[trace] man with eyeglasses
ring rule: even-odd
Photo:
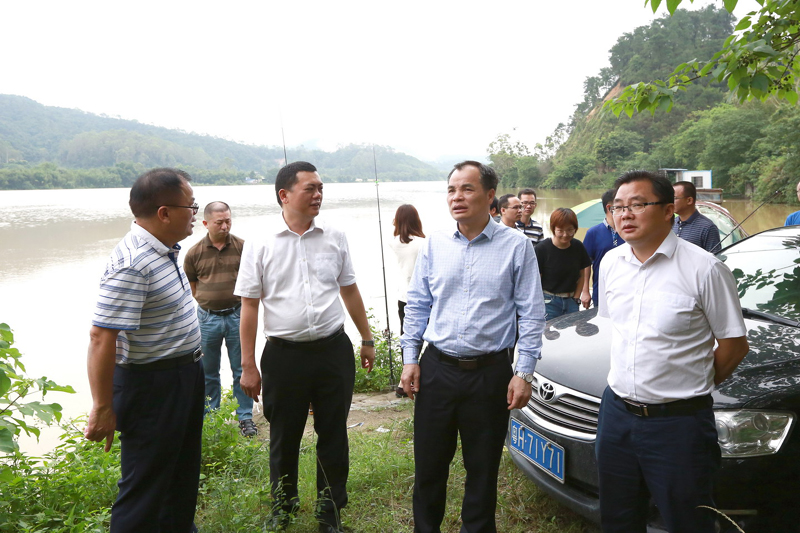
[[[543,226],[531,217],[537,205],[537,199],[535,191],[529,188],[526,188],[519,191],[517,195],[521,203],[522,208],[520,220],[516,222],[517,229],[524,233],[534,246],[541,241],[543,237]]]
[[[603,532],[645,532],[650,496],[655,501],[669,532],[715,532],[716,513],[701,506],[715,507],[712,497],[713,477],[721,462],[710,392],[731,374],[749,350],[734,277],[726,266],[715,257],[673,234],[674,189],[667,179],[646,171],[631,171],[622,176],[615,182],[616,193],[612,208],[616,228],[627,243],[608,252],[601,263],[599,281],[599,315],[610,318],[612,334],[610,372],[600,408],[595,449],[598,465],[601,521]]]
[[[241,299],[233,293],[241,260],[244,240],[230,233],[232,224],[231,211],[227,203],[217,201],[207,204],[204,210],[203,223],[208,232],[206,236],[189,250],[184,261],[184,267],[194,296],[198,303],[198,316],[201,332],[201,345],[203,352],[207,402],[206,413],[220,408],[221,390],[220,370],[222,345],[224,341],[233,379],[233,393],[238,405],[236,410],[241,436],[252,437],[258,433],[252,414],[253,400],[241,390],[240,381],[242,373],[240,335],[239,337]]]
[[[121,476],[118,498],[111,508],[111,533],[153,531],[196,532],[193,522],[199,482],[204,395],[204,379],[198,322],[189,282],[177,259],[180,247],[177,243],[192,234],[194,217],[198,210],[186,171],[159,167],[145,173],[136,180],[130,192],[130,208],[135,218],[130,231],[114,249],[101,279],[99,295],[91,328],[88,355],[88,374],[93,403],[85,432],[86,439],[105,442],[105,451],[110,451],[115,429],[120,432]]]
[[[507,194],[500,197],[498,204],[501,215],[500,223],[511,228],[516,228],[516,222],[520,220],[522,207],[519,199],[512,194]]]
[[[719,229],[711,220],[700,213],[696,207],[696,188],[693,183],[686,181],[680,181],[673,184],[674,192],[675,217],[673,224],[673,231],[681,238],[704,249],[710,253],[714,253],[720,250],[720,240]]]

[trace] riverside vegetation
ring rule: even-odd
[[[60,421],[60,406],[51,403],[49,409],[23,408],[13,417],[17,424],[11,433],[35,429],[25,418],[37,418],[44,422],[58,422],[63,432],[55,449],[41,457],[29,456],[14,446],[2,448],[0,466],[0,533],[100,533],[108,530],[111,506],[117,494],[116,483],[120,476],[118,439],[107,454],[100,445],[84,440],[82,429],[85,420]],[[235,424],[235,402],[229,389],[220,409],[210,414],[204,423],[202,469],[196,522],[202,533],[242,533],[267,532],[270,510],[268,436],[266,430],[258,439],[242,439]],[[342,516],[350,532],[412,532],[411,496],[414,478],[413,447],[413,403],[404,401],[397,407],[408,414],[381,433],[367,428],[350,433],[351,466],[349,488],[350,501]],[[504,456],[501,466],[497,515],[499,531],[518,533],[534,531],[576,533],[588,530],[584,521],[543,494]],[[21,381],[48,384],[49,390],[73,391],[68,387],[60,387],[45,379],[30,380],[22,375],[20,355],[13,347],[13,336],[9,327],[0,324],[0,389],[0,403],[8,409],[11,402],[21,407],[35,386],[19,397],[9,391]],[[288,532],[315,531],[314,510],[316,469],[314,448],[316,440],[312,434],[302,441],[300,465],[301,511]],[[451,469],[447,510],[442,531],[457,532],[465,472],[458,452]],[[382,337],[376,343],[376,369],[368,376],[362,369],[357,377],[357,390],[385,390],[389,380],[387,341]]]

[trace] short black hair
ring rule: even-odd
[[[525,188],[523,189],[522,189],[517,193],[517,197],[521,197],[523,195],[533,195],[536,201],[538,198],[533,188]]]
[[[153,216],[157,213],[160,206],[175,202],[182,192],[182,187],[192,179],[186,171],[172,168],[156,168],[146,172],[137,178],[130,191],[129,206],[135,218],[148,218]]]
[[[498,200],[496,196],[495,197],[494,196],[490,205],[490,212],[494,210],[496,212],[498,212],[500,208]]]
[[[212,213],[217,212],[222,212],[231,211],[229,206],[227,203],[220,201],[213,201],[206,205],[203,212],[204,220],[208,220]]]
[[[613,203],[616,193],[616,189],[608,189],[601,197],[601,203],[603,207],[604,212],[606,212],[609,205]]]
[[[500,210],[508,207],[510,198],[514,198],[517,197],[513,194],[505,194],[499,198],[499,203],[498,201],[499,208]]]
[[[491,167],[477,161],[467,160],[455,165],[448,175],[448,184],[450,178],[455,171],[461,170],[466,166],[473,166],[479,170],[481,184],[485,191],[496,190],[499,182],[499,179],[495,170]]]
[[[619,177],[614,184],[614,189],[618,190],[620,186],[630,183],[640,181],[647,181],[651,183],[653,191],[659,202],[667,204],[674,204],[674,193],[673,184],[666,178],[655,173],[643,170],[631,170]]]
[[[298,180],[297,175],[300,172],[316,172],[317,168],[310,163],[302,161],[298,161],[286,165],[279,170],[275,182],[275,189],[278,205],[284,207],[278,192],[282,189],[287,190],[291,190]]]
[[[675,183],[674,182],[673,187],[678,186],[682,186],[682,191],[684,198],[689,197],[696,201],[697,197],[697,193],[696,186],[692,182],[688,181],[679,181]]]

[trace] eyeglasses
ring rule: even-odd
[[[631,213],[636,214],[642,214],[645,210],[646,206],[653,205],[659,205],[667,203],[660,200],[660,202],[634,203],[628,206],[609,206],[609,210],[611,211],[613,215],[620,216],[624,214],[625,209],[628,209]]]
[[[192,210],[193,214],[197,214],[199,210],[199,206],[196,202],[190,206],[176,205],[164,205],[161,207],[172,207],[187,208]]]
[[[557,228],[554,230],[554,234],[560,236],[567,236],[571,237],[575,235],[576,231],[575,229],[564,230],[560,228]]]
[[[537,204],[536,202],[524,201],[520,203],[523,206],[531,206],[535,207]]]

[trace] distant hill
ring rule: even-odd
[[[127,186],[144,169],[159,166],[174,166],[187,169],[198,183],[238,183],[250,178],[272,181],[278,169],[283,163],[283,148],[242,144],[219,138],[149,125],[134,121],[96,115],[78,110],[45,106],[23,96],[0,95],[0,189],[37,188]],[[333,153],[296,147],[289,150],[289,160],[307,160],[315,164],[328,182],[345,182],[374,178],[372,145],[349,145]],[[410,181],[443,179],[446,174],[431,165],[387,147],[375,147],[380,179],[386,181]]]

